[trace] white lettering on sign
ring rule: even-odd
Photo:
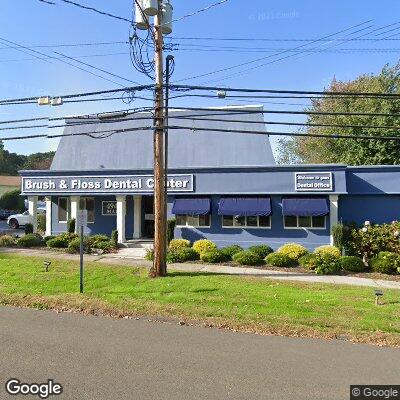
[[[31,194],[43,194],[43,195],[76,193],[83,194],[101,194],[106,193],[123,194],[147,192],[153,192],[155,184],[154,177],[148,175],[124,176],[93,176],[63,177],[59,176],[49,177],[22,177],[22,194],[28,195]],[[172,192],[192,192],[194,189],[194,182],[193,175],[179,174],[169,175],[167,181],[167,188]]]
[[[331,172],[316,172],[314,173],[295,173],[295,187],[296,191],[333,191],[333,177]]]

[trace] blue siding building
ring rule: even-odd
[[[400,167],[394,166],[351,167],[344,165],[276,165],[273,156],[260,107],[240,107],[240,123],[235,122],[237,107],[215,111],[173,111],[170,117],[170,126],[178,123],[182,128],[169,131],[168,216],[177,218],[175,236],[193,241],[204,238],[211,239],[220,247],[236,243],[246,247],[264,242],[276,248],[285,243],[295,241],[311,249],[320,245],[332,243],[332,227],[340,221],[361,224],[366,220],[381,223],[400,219]],[[151,239],[154,232],[153,197],[153,149],[152,132],[143,128],[145,113],[128,113],[118,116],[92,116],[69,119],[50,170],[42,171],[22,171],[22,193],[28,197],[29,211],[35,216],[38,198],[44,196],[48,215],[46,231],[47,235],[65,232],[69,218],[76,218],[79,210],[84,208],[88,213],[88,234],[109,233],[116,228],[119,233],[119,241]],[[222,133],[217,130],[227,126],[246,133]],[[265,134],[248,134],[250,130],[265,131]],[[116,132],[105,137],[104,130]]]

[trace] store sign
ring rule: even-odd
[[[74,177],[70,176],[54,177],[22,177],[22,194],[26,195],[35,194],[39,194],[43,195],[50,194],[85,194],[89,195],[98,194],[117,194],[150,193],[154,191],[154,177],[150,175],[134,175],[130,176],[84,176]],[[187,175],[169,175],[167,180],[168,192],[192,192],[194,189],[194,180],[193,175]]]
[[[295,191],[308,191],[312,192],[317,191],[333,191],[333,177],[331,172],[299,172],[295,174]]]
[[[116,216],[117,214],[117,202],[115,201],[103,201],[102,204],[102,215],[107,216]]]

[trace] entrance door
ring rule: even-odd
[[[146,238],[150,239],[154,239],[154,229],[155,231],[154,224],[154,196],[143,196],[142,199],[142,211],[144,215],[144,224],[142,232],[143,232],[143,237]]]

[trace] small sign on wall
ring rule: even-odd
[[[117,214],[117,202],[115,201],[103,201],[102,204],[102,215],[105,216],[116,216]]]
[[[296,172],[295,175],[295,191],[307,191],[311,192],[316,191],[333,191],[333,177],[332,172]]]

